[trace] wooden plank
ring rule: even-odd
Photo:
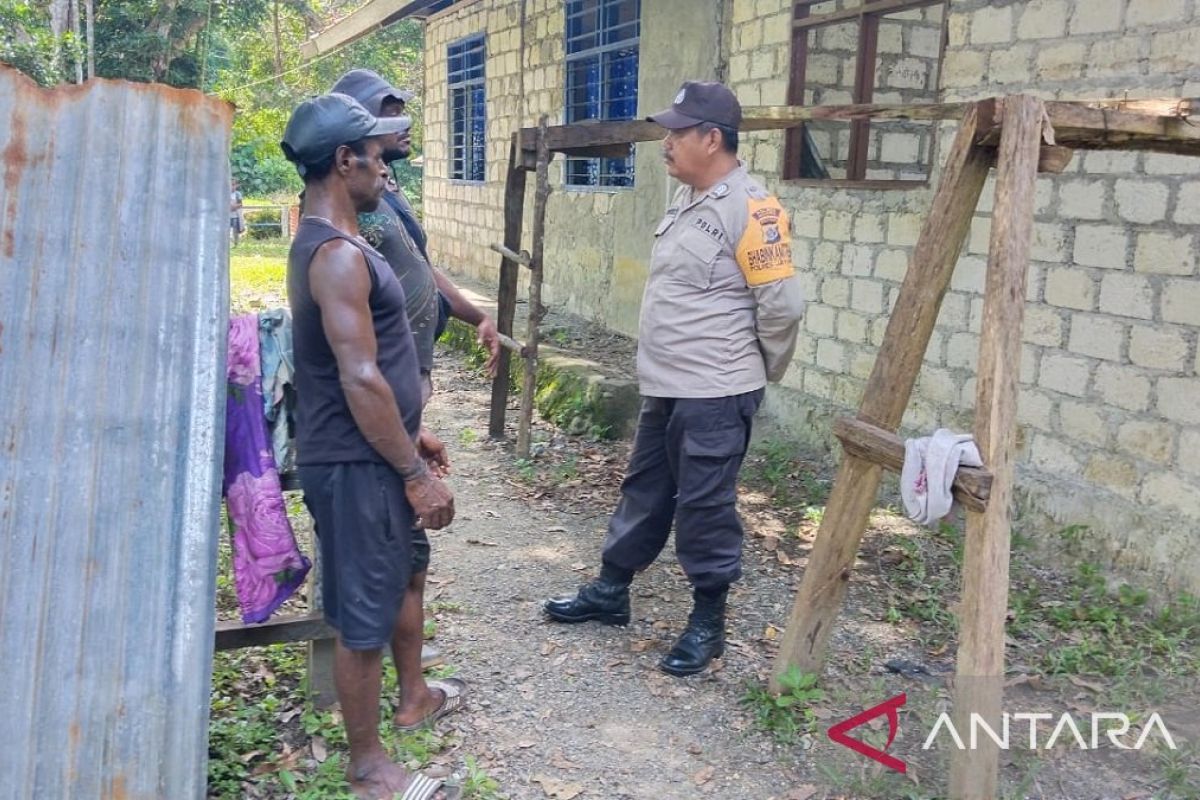
[[[808,30],[793,28],[791,39],[791,59],[786,100],[790,106],[804,106],[806,75],[808,55]],[[786,129],[782,178],[786,180],[799,179],[802,173],[804,134],[804,129],[801,125]],[[809,3],[797,2],[793,10],[793,20],[805,19],[809,14]]]
[[[833,179],[799,179],[792,181],[788,181],[789,186],[817,188],[830,188],[834,186],[839,189],[860,189],[876,191],[908,191],[930,185],[927,180],[891,180],[875,179],[859,181],[848,181]]]
[[[627,143],[600,145],[595,146],[557,149],[556,152],[568,157],[591,158],[612,158],[623,159],[629,157],[632,153],[632,145]]]
[[[336,645],[335,639],[310,639],[307,650],[307,689],[310,700],[316,708],[329,708],[337,702],[334,668]],[[323,595],[322,572],[324,567],[320,557],[320,547],[313,547],[313,564],[308,577],[309,585],[310,613],[323,616]],[[316,535],[314,531],[312,543],[316,544]]]
[[[335,683],[334,668],[336,645],[336,639],[319,639],[308,642],[308,670],[307,675],[308,695],[314,706],[319,709],[329,709],[338,702]]]
[[[528,294],[529,315],[527,324],[522,398],[516,451],[518,458],[528,459],[530,454],[532,417],[535,402],[540,324],[546,311],[541,302],[546,209],[550,190],[548,172],[551,155],[547,138],[548,117],[542,114],[538,134],[536,181],[530,265],[530,278]]]
[[[1184,118],[1092,107],[1071,102],[1046,102],[1045,109],[1053,128],[1055,144],[1076,149],[1116,149],[1143,150],[1186,155],[1200,155],[1200,126]],[[991,140],[998,140],[998,130],[990,135]],[[998,103],[997,114],[1002,113],[1002,103]]]
[[[899,436],[891,432],[854,418],[839,418],[834,422],[833,432],[848,453],[897,473],[902,470],[905,457],[905,443]],[[952,485],[952,494],[965,508],[975,511],[982,511],[986,509],[990,495],[992,476],[988,469],[964,466],[959,466]]]
[[[503,347],[516,354],[523,357],[526,351],[525,346],[518,341],[504,334],[498,334],[498,337]]]
[[[1200,113],[1200,99],[1196,98],[1127,99],[1116,98],[1093,101],[1089,101],[1087,105],[1098,108],[1107,108],[1134,113],[1183,118]]]
[[[870,104],[873,99],[878,42],[879,16],[869,15],[862,18],[859,34],[859,52],[856,61],[856,70],[854,90],[854,101],[860,104]],[[848,180],[860,181],[865,179],[868,156],[870,122],[869,118],[858,118],[851,122],[849,153],[846,176]]]
[[[488,247],[492,250],[502,255],[507,259],[526,267],[530,267],[530,256],[528,252],[522,251],[518,253],[512,250],[503,244],[493,243]]]
[[[1039,173],[1058,174],[1063,173],[1074,156],[1074,149],[1053,145],[1047,145],[1043,144],[1040,148],[1038,169]]]
[[[817,15],[793,22],[794,27],[806,29],[834,24],[851,20],[869,15],[881,15],[942,3],[942,0],[867,0],[863,5],[844,9],[825,14]]]
[[[942,172],[942,178],[916,246],[860,406],[859,418],[886,430],[896,431],[907,404],[944,297],[992,162],[993,151],[975,144],[979,111],[972,105],[964,116]],[[808,673],[819,673],[823,667],[828,641],[839,613],[867,521],[878,492],[882,468],[848,453],[842,460],[773,670],[772,685],[778,691],[778,677],[793,663]]]
[[[1097,103],[1109,101],[1057,101],[1045,103],[1047,112],[1054,128],[1057,145],[1078,149],[1138,149],[1187,154],[1200,154],[1200,127],[1184,118],[1093,107]],[[777,130],[792,128],[813,120],[849,120],[862,119],[935,120],[959,119],[974,103],[944,103],[940,104],[856,104],[829,106],[748,106],[743,109],[742,131]],[[666,132],[655,123],[642,120],[552,126],[547,130],[551,152],[588,152],[580,148],[595,148],[661,139]],[[979,143],[994,146],[999,142],[999,121],[1003,105],[998,101],[988,99],[996,110],[996,114],[981,114],[978,126]],[[536,128],[524,128],[519,131],[520,148],[517,163],[527,169],[535,168]],[[1178,108],[1178,101],[1142,101],[1140,108]]]
[[[369,0],[365,4],[338,22],[301,44],[299,50],[302,61],[308,61],[330,52],[412,15],[418,14],[435,4],[438,0]]]
[[[547,127],[547,144],[551,152],[562,152],[569,150],[658,140],[664,137],[666,130],[656,123],[643,120],[627,120],[623,121],[588,122]],[[538,128],[522,128],[519,133],[521,150],[526,153],[536,153]]]
[[[514,253],[520,249],[522,232],[526,176],[519,164],[518,134],[514,134],[510,143],[509,165],[506,177],[504,201],[504,246]],[[489,421],[489,435],[495,439],[503,439],[509,390],[511,354],[506,346],[500,353],[492,385]],[[497,330],[506,337],[512,337],[517,297],[518,263],[508,258],[502,258],[497,299]]]
[[[743,130],[769,129],[770,124],[799,123],[817,120],[850,120],[858,118],[913,120],[943,120],[960,119],[974,103],[912,104],[886,104],[857,103],[841,105],[809,106],[746,106],[743,110]],[[991,124],[991,120],[980,119],[980,131],[984,132],[985,124]]]
[[[998,731],[1002,710],[1010,538],[1010,509],[1013,489],[1022,332],[1035,207],[1036,183],[1044,114],[1042,102],[1033,97],[1019,96],[1005,99],[1002,137],[997,162],[997,180],[985,292],[976,399],[975,438],[982,456],[993,472],[992,498],[985,513],[969,512],[963,569],[954,711],[957,724],[969,724],[970,714],[978,714]],[[950,796],[959,800],[989,800],[997,795],[999,748],[992,740],[982,736],[976,748],[952,751]]]
[[[215,649],[219,651],[275,644],[336,638],[336,633],[325,621],[322,612],[311,612],[306,614],[279,617],[257,625],[249,625],[238,622],[220,622],[216,625],[215,636]]]

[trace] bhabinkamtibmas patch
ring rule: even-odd
[[[749,286],[758,286],[792,276],[795,271],[792,263],[790,245],[790,227],[787,214],[775,197],[748,200],[748,223],[737,248],[737,261]]]

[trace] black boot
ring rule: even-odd
[[[724,650],[724,630],[727,588],[713,592],[694,591],[694,608],[689,618],[688,626],[670,651],[659,664],[661,670],[676,677],[695,674],[704,670],[712,659],[722,657]]]
[[[552,598],[543,605],[546,615],[554,621],[566,623],[577,623],[595,620],[610,625],[627,625],[630,619],[629,587],[633,573],[604,565],[598,578],[580,588],[576,596]]]

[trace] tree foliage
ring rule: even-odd
[[[397,85],[418,88],[422,85],[422,30],[416,22],[399,23],[308,63],[301,62],[300,44],[350,12],[364,0],[93,0],[95,65],[97,76],[164,83],[180,87],[198,88],[231,101],[237,109],[233,135],[232,168],[247,194],[260,195],[298,191],[300,181],[277,147],[290,112],[304,98],[327,92],[342,73],[357,66],[373,69]],[[70,31],[61,31],[64,0],[0,0],[0,62],[11,64],[46,86],[72,79],[76,59],[83,58],[84,46]],[[419,100],[414,112],[414,140],[419,148],[421,131]],[[416,180],[414,171],[402,170],[401,179]]]

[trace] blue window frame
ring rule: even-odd
[[[626,120],[636,118],[637,108],[640,20],[640,0],[566,0],[566,122],[573,123],[588,120]],[[634,182],[634,162],[632,155],[627,158],[566,159],[566,184],[579,186],[632,187]]]
[[[478,34],[448,45],[448,71],[450,114],[450,178],[460,180],[485,181],[485,139],[486,117],[485,64],[486,58],[485,35]]]

